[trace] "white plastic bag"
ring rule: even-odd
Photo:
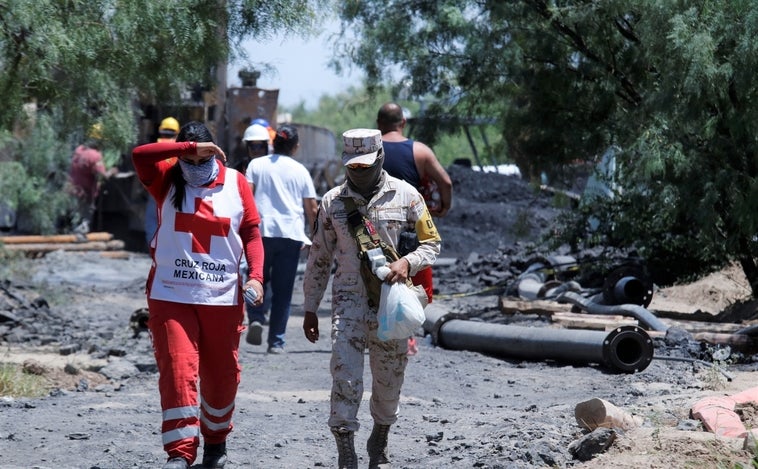
[[[405,283],[396,283],[392,284],[382,283],[380,300],[377,317],[378,321],[377,335],[380,340],[385,341],[395,339],[406,339],[414,334],[417,328],[421,326],[425,320],[424,309],[416,294],[410,290]]]

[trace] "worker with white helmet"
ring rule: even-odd
[[[247,151],[247,156],[235,164],[235,168],[244,174],[250,161],[255,158],[266,155],[270,153],[269,142],[269,132],[265,126],[258,124],[252,124],[246,128],[242,139],[245,144]]]
[[[234,168],[240,172],[246,174],[248,166],[253,159],[268,155],[270,152],[269,134],[267,128],[259,123],[254,123],[260,119],[256,119],[253,124],[247,127],[243,135],[242,140],[246,148],[246,156],[240,159],[234,164]],[[270,302],[269,295],[265,293],[265,302],[262,306],[263,312],[263,320],[261,322],[260,313],[256,314],[253,307],[246,304],[246,311],[251,324],[255,322],[256,327],[248,329],[248,333],[246,337],[248,343],[259,345],[260,343],[261,326],[269,322],[265,319],[267,312],[270,308]],[[247,275],[247,265],[244,259],[241,265],[241,275]],[[258,341],[252,340],[253,336],[258,336]]]

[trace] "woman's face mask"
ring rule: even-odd
[[[201,187],[211,182],[218,174],[219,169],[214,155],[206,161],[195,165],[179,158],[179,162],[183,176],[188,185],[196,187]]]

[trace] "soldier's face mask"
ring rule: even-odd
[[[362,195],[369,193],[374,194],[378,189],[381,175],[383,158],[383,153],[381,149],[374,163],[369,166],[360,164],[356,165],[349,165],[345,166],[346,176],[351,187]]]

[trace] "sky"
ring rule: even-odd
[[[257,83],[258,87],[264,89],[279,89],[279,106],[293,107],[304,101],[307,109],[315,109],[321,96],[325,94],[333,95],[345,90],[352,86],[360,86],[362,75],[355,69],[345,76],[339,76],[327,65],[332,55],[332,50],[328,43],[330,34],[337,31],[339,26],[338,21],[324,24],[323,32],[318,36],[305,40],[295,35],[281,37],[265,42],[249,42],[244,45],[251,60],[255,62],[265,62],[276,68],[276,73],[267,73],[263,72]],[[242,85],[237,74],[242,65],[234,62],[228,69],[228,87],[236,87]]]

